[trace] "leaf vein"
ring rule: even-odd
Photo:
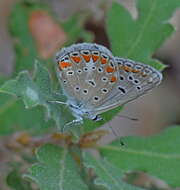
[[[130,149],[121,149],[116,147],[108,146],[109,145],[101,147],[99,148],[101,149],[105,149],[113,151],[113,150],[117,152],[123,152],[135,154],[140,154],[145,156],[154,157],[160,157],[166,159],[180,159],[180,155],[178,154],[171,154],[169,155],[161,153],[153,152],[142,151],[138,151]]]
[[[67,152],[67,151],[65,148],[62,155],[62,158],[60,162],[60,165],[61,169],[59,179],[60,179],[59,182],[59,189],[62,190],[63,190],[63,177],[64,179],[63,175],[64,177],[65,165],[65,159]]]
[[[109,170],[108,172],[105,167],[103,167],[99,160],[96,160],[99,165],[106,174],[106,175],[110,177],[116,186],[119,188],[119,184],[115,181],[117,180],[113,180],[115,179],[109,174]]]

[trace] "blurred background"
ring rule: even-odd
[[[160,60],[168,66],[163,73],[164,77],[163,81],[161,85],[144,96],[126,105],[121,113],[105,126],[105,128],[109,129],[109,124],[116,132],[118,136],[140,135],[144,136],[157,133],[167,127],[169,127],[180,123],[180,49],[180,10],[177,10],[170,21],[176,29],[176,30],[173,34],[154,55],[154,57]],[[103,0],[76,0],[76,4],[71,0],[39,0],[39,1],[47,4],[56,14],[59,20],[66,20],[76,13],[83,12],[88,12],[89,16],[84,25],[85,29],[92,33],[94,37],[94,42],[105,45],[105,46],[110,48],[106,33],[104,28],[106,11],[111,5],[111,0],[101,1]],[[15,63],[15,53],[13,45],[15,39],[12,38],[9,31],[9,16],[14,5],[16,4],[17,0],[1,0],[0,3],[0,74],[8,77],[12,75]],[[134,6],[134,0],[115,0],[121,3],[130,11],[135,19],[137,16],[136,8]],[[116,137],[112,133],[103,141],[109,141]],[[57,31],[61,34],[60,38],[63,42],[66,38],[65,34],[61,31]],[[124,118],[127,117],[138,118],[138,121],[134,121],[130,119]],[[3,159],[0,151],[1,159]],[[1,167],[0,170],[4,171]],[[0,116],[1,118],[1,111]]]

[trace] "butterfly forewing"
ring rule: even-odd
[[[76,45],[70,47],[63,50],[57,54],[57,60],[59,65],[59,69],[58,74],[62,85],[67,96],[77,102],[83,107],[87,109],[94,109],[94,105],[95,106],[101,105],[101,100],[108,95],[113,88],[113,84],[114,84],[118,77],[117,66],[111,53],[109,50],[102,46],[94,44],[88,44],[84,44]]]

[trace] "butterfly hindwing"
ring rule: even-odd
[[[115,60],[118,66],[118,69],[119,77],[115,87],[111,92],[111,93],[102,103],[101,107],[97,108],[96,112],[104,112],[104,109],[108,110],[118,106],[126,103],[141,96],[156,86],[161,82],[162,78],[162,74],[150,66],[127,59],[123,59],[116,56]]]

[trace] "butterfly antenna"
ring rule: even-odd
[[[114,136],[118,139],[119,137],[116,132],[113,128],[111,124],[110,123],[111,121],[108,122],[106,119],[104,119],[107,123],[112,132]],[[120,145],[123,146],[124,144],[120,139]]]
[[[120,118],[124,118],[128,119],[132,121],[140,121],[138,120],[140,119],[131,117],[124,115],[116,115]]]
[[[69,105],[65,102],[53,100],[50,100],[46,102],[51,103],[52,103],[64,105]]]

